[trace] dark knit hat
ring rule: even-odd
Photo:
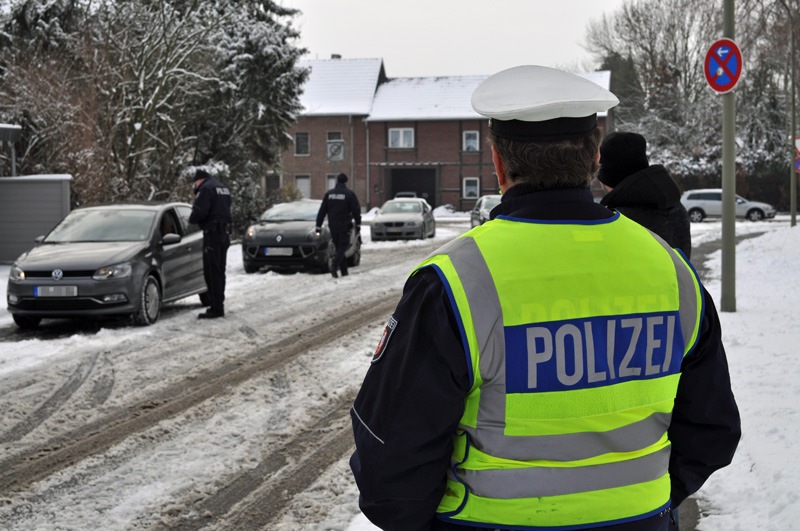
[[[346,174],[342,173],[339,173],[337,177],[337,183],[344,183],[348,181],[348,178]]]
[[[204,180],[210,178],[211,176],[208,172],[202,169],[197,169],[193,176],[192,181],[193,182],[194,182],[201,179]]]
[[[597,177],[600,182],[612,188],[616,187],[628,176],[649,166],[649,162],[646,153],[646,140],[641,134],[628,132],[614,132],[605,136],[600,148],[600,168]]]

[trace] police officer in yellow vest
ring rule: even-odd
[[[360,491],[360,509],[376,525],[385,530],[582,529],[645,531],[669,529],[672,509],[698,489],[712,472],[730,463],[739,439],[740,425],[714,303],[684,256],[637,223],[594,202],[588,185],[598,169],[599,132],[595,116],[619,103],[614,95],[580,76],[538,66],[522,66],[497,73],[480,84],[472,96],[473,109],[489,119],[489,136],[496,177],[503,196],[490,221],[463,234],[429,256],[410,275],[397,308],[388,321],[351,413],[356,445],[350,464]]]

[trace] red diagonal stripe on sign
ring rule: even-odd
[[[722,58],[717,51],[723,47],[720,47],[715,50],[714,54],[718,61],[720,66],[724,71],[732,80],[736,78],[736,76],[727,66],[726,61],[722,59]],[[727,61],[730,61],[735,55],[731,47],[728,47],[729,53],[730,51]]]

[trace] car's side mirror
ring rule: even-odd
[[[33,239],[34,243],[38,244],[42,242],[44,240],[45,236],[46,235],[40,235]]]
[[[170,233],[162,236],[162,245],[170,245],[175,244],[180,242],[182,238],[179,234],[174,233]]]

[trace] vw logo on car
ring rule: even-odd
[[[56,281],[62,280],[63,276],[63,271],[60,269],[54,269],[51,274],[52,279]]]

